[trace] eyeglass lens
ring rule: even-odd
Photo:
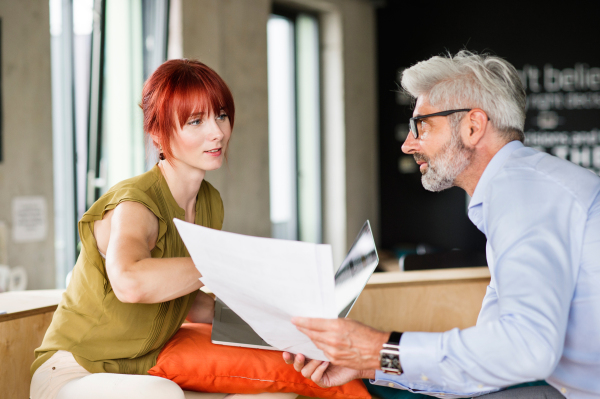
[[[414,138],[416,139],[418,138],[417,121],[413,119],[410,119],[409,122],[409,128],[410,132],[412,132]]]

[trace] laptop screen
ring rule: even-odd
[[[363,226],[344,260],[335,275],[335,297],[336,307],[339,317],[346,317],[374,271],[378,264],[378,257],[372,232],[368,219]]]

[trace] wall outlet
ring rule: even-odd
[[[0,265],[8,265],[8,226],[6,222],[0,220]]]

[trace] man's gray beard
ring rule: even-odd
[[[449,188],[453,186],[456,179],[466,168],[469,165],[472,154],[472,150],[467,149],[463,142],[458,129],[452,132],[451,138],[444,146],[438,156],[430,160],[426,171],[422,177],[422,183],[424,188],[429,191],[438,192]]]

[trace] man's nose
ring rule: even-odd
[[[419,147],[419,140],[414,138],[412,132],[409,132],[401,148],[404,153],[407,154],[412,154],[418,151]]]

